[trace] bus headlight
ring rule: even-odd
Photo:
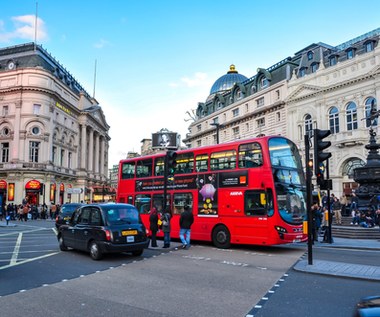
[[[286,232],[288,231],[284,228],[280,226],[275,226],[276,231],[280,234],[288,233]]]

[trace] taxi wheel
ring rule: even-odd
[[[61,251],[67,251],[68,249],[64,242],[63,238],[61,235],[59,238],[59,246]]]
[[[212,241],[214,245],[218,248],[225,249],[229,248],[231,245],[230,239],[231,239],[230,233],[228,229],[223,225],[219,225],[213,230],[212,235]]]
[[[90,244],[90,249],[89,247],[90,253],[90,255],[93,260],[99,260],[101,259],[103,255],[101,251],[97,242],[93,241]]]

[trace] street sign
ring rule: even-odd
[[[67,193],[70,194],[79,194],[83,193],[83,189],[81,188],[67,188]]]

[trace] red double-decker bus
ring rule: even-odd
[[[303,231],[303,222],[306,218],[306,192],[305,179],[300,156],[296,145],[290,140],[280,136],[268,136],[258,138],[242,140],[234,142],[177,151],[175,175],[167,185],[167,196],[166,203],[172,215],[171,226],[171,237],[179,238],[179,218],[186,204],[191,207],[194,215],[194,222],[191,232],[191,240],[211,241],[218,248],[228,248],[231,244],[271,245],[307,241],[307,236]],[[134,204],[140,212],[145,225],[149,228],[149,212],[154,205],[161,212],[164,208],[164,176],[165,153],[133,158],[120,161],[117,195],[117,201]]]

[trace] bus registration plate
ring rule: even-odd
[[[122,232],[122,236],[137,235],[137,230],[123,230]]]

